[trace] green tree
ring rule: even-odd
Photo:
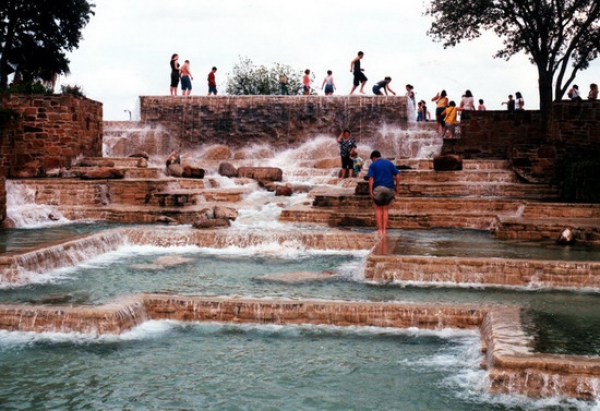
[[[295,69],[288,65],[276,63],[270,68],[263,65],[256,65],[247,57],[240,57],[239,62],[234,65],[231,73],[228,73],[226,90],[229,95],[275,95],[280,93],[279,79],[281,75],[285,75],[288,80],[287,86],[289,94],[294,95],[301,94],[303,72]]]
[[[15,72],[26,82],[31,82],[37,79],[52,81],[57,74],[69,73],[69,61],[66,57],[66,53],[78,47],[79,42],[82,38],[81,32],[93,14],[94,5],[85,0],[3,0],[0,4],[0,87],[7,87],[9,74]]]
[[[561,99],[575,78],[578,71],[588,68],[590,62],[597,57],[600,44],[600,2],[596,0],[432,0],[426,11],[434,20],[428,34],[438,41],[442,41],[444,48],[456,46],[461,40],[470,40],[480,37],[483,32],[491,30],[503,40],[503,47],[495,53],[495,57],[507,59],[518,53],[523,52],[529,55],[530,61],[538,67],[540,108],[546,124],[550,117],[553,98]]]

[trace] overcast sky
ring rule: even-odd
[[[333,70],[338,94],[348,94],[351,86],[350,62],[361,49],[365,54],[362,64],[369,81],[365,89],[371,95],[371,85],[387,76],[392,76],[391,88],[404,95],[406,83],[414,85],[417,98],[430,101],[437,91],[446,89],[450,98],[458,101],[466,89],[471,89],[476,99],[484,98],[488,109],[501,109],[508,95],[520,91],[525,98],[526,108],[537,109],[539,104],[536,69],[523,54],[508,61],[492,58],[501,42],[492,34],[447,50],[426,35],[432,19],[423,15],[427,1],[415,0],[307,0],[295,2],[278,0],[96,0],[95,14],[84,30],[80,47],[69,55],[71,75],[61,78],[61,84],[80,85],[88,97],[104,103],[104,120],[128,120],[130,115],[124,110],[137,111],[138,97],[142,95],[168,95],[170,76],[169,60],[173,53],[178,53],[181,60],[189,59],[194,77],[192,95],[207,95],[206,77],[212,66],[218,66],[217,79],[219,91],[224,93],[227,76],[241,56],[250,58],[254,63],[269,66],[274,63],[288,64],[302,72],[308,68],[316,74],[314,85],[322,95],[320,87],[327,70]],[[576,80],[585,96],[590,82],[600,82],[599,62],[594,62],[590,69],[579,74]]]

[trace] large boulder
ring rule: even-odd
[[[462,170],[463,166],[462,159],[460,156],[456,155],[448,154],[450,155],[441,155],[433,158],[433,169],[436,171],[455,171]]]
[[[175,177],[181,177],[183,174],[183,167],[178,163],[172,163],[174,164],[169,164],[167,167],[167,175]]]
[[[194,178],[203,179],[205,174],[205,170],[201,168],[189,165],[184,165],[183,167],[181,176],[187,178]]]
[[[238,170],[238,177],[244,177],[251,178],[257,180],[278,181],[282,181],[283,176],[283,172],[280,168],[268,167],[240,167]]]
[[[114,179],[123,179],[125,175],[125,171],[122,169],[113,168],[105,167],[101,167],[97,168],[90,168],[92,169],[81,171],[80,178],[84,180]]]
[[[232,208],[217,205],[217,206],[214,207],[213,214],[215,219],[219,219],[236,220],[239,214],[237,210]]]
[[[238,177],[238,171],[236,167],[227,162],[224,162],[219,165],[218,171],[219,175],[230,178]]]
[[[198,219],[193,222],[192,227],[198,229],[208,229],[226,227],[230,227],[230,221],[227,219]]]
[[[287,185],[278,185],[275,190],[275,196],[290,196],[294,193],[290,184],[285,184]]]

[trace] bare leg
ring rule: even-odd
[[[384,208],[384,207],[379,206],[375,205],[376,222],[378,233],[379,234],[385,234],[385,232],[383,228]]]
[[[359,91],[361,94],[365,94],[364,89],[364,87],[366,83],[366,81],[365,81],[361,83],[361,87]]]
[[[353,86],[349,94],[350,95],[352,95],[356,89],[357,87],[358,86]]]
[[[383,209],[382,214],[382,234],[384,234],[385,235],[387,233],[387,229],[389,213],[389,206],[383,206],[382,209]]]

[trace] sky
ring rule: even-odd
[[[361,64],[369,80],[364,90],[370,95],[372,85],[386,76],[392,76],[391,88],[400,95],[405,94],[405,84],[413,84],[417,99],[429,101],[439,91],[445,88],[451,100],[459,101],[466,89],[471,90],[476,100],[483,98],[488,109],[502,109],[508,95],[520,91],[525,98],[525,109],[537,109],[539,105],[536,68],[525,55],[513,56],[509,61],[492,58],[502,42],[492,33],[447,49],[426,35],[433,19],[423,14],[430,0],[305,0],[297,2],[274,0],[91,0],[96,3],[95,14],[83,31],[79,48],[69,54],[71,75],[60,77],[59,84],[79,85],[87,97],[102,102],[104,106],[104,120],[129,120],[131,111],[135,120],[138,116],[139,96],[168,95],[170,78],[169,61],[173,53],[179,53],[180,61],[189,60],[194,78],[192,95],[207,95],[206,78],[213,65],[217,67],[217,83],[220,94],[224,94],[228,75],[240,58],[248,58],[258,65],[287,64],[302,72],[309,68],[315,75],[314,88],[322,95],[321,84],[328,70],[332,70],[337,87],[336,94],[347,95],[352,87],[351,61],[361,49],[365,54]],[[591,82],[600,82],[600,63],[596,61],[575,79],[585,97]]]

